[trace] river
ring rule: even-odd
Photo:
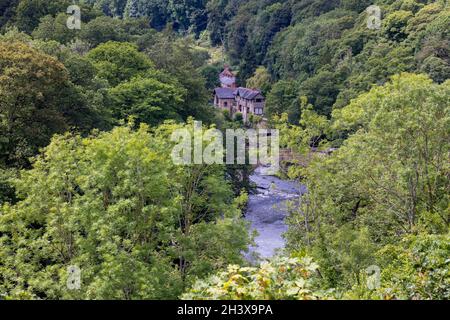
[[[285,241],[283,235],[287,230],[285,219],[288,213],[286,203],[290,201],[298,201],[299,197],[306,192],[306,187],[293,181],[282,180],[277,177],[265,175],[266,168],[262,167],[258,167],[250,178],[253,183],[257,186],[256,193],[249,196],[248,208],[245,217],[251,223],[251,232],[256,230],[258,234],[255,239],[255,246],[249,247],[249,252],[246,256],[249,261],[255,262],[259,259],[267,259],[273,257],[279,251],[285,247]]]

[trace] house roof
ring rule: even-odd
[[[234,93],[234,89],[230,88],[217,88],[214,90],[216,95],[219,99],[234,99],[235,97]]]
[[[225,66],[224,70],[220,74],[221,78],[222,76],[225,77],[231,77],[229,78],[233,77],[234,78],[235,76],[231,70],[230,70],[229,66],[225,65]]]
[[[235,78],[226,77],[224,76],[220,76],[220,82],[225,85],[229,86],[233,86],[231,85],[235,84]]]
[[[264,98],[261,93],[260,91],[251,89],[243,88],[241,87],[237,89],[232,93],[236,96],[239,96],[247,100],[252,100],[259,96],[260,98]]]

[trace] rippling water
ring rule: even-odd
[[[251,229],[258,231],[258,236],[255,238],[256,246],[250,247],[250,251],[247,257],[250,261],[255,261],[255,255],[262,259],[272,258],[279,250],[284,248],[285,242],[282,236],[288,229],[284,221],[287,215],[286,202],[298,199],[300,195],[306,193],[306,187],[295,182],[282,180],[276,177],[264,175],[265,167],[258,167],[250,178],[257,186],[257,193],[250,196],[246,218],[251,224]]]

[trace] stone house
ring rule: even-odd
[[[265,98],[259,90],[239,87],[238,89],[236,86],[236,78],[227,65],[225,69],[219,76],[221,83],[221,87],[214,90],[214,105],[223,110],[229,110],[230,116],[234,116],[238,112],[242,114],[243,120],[244,122],[248,122],[250,118],[250,115],[256,115],[262,117],[264,116],[265,102]]]
[[[236,112],[240,112],[243,116],[244,122],[248,122],[249,118],[251,114],[256,115],[262,117],[264,114],[265,100],[263,96],[260,91],[251,89],[243,88],[238,88],[234,91],[235,101],[236,101],[235,110]]]
[[[228,110],[229,111],[231,116],[234,112],[234,109],[236,102],[234,93],[235,89],[227,88],[216,88],[214,91],[214,104],[215,106],[224,110]]]

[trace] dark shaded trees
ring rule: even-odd
[[[2,42],[0,48],[0,103],[2,146],[3,151],[2,162],[9,166],[27,166],[29,157],[33,156],[41,148],[48,144],[53,133],[63,132],[71,126],[82,128],[90,128],[91,124],[89,119],[92,114],[78,89],[70,82],[68,72],[64,65],[52,57],[44,54],[26,44],[17,42]]]

